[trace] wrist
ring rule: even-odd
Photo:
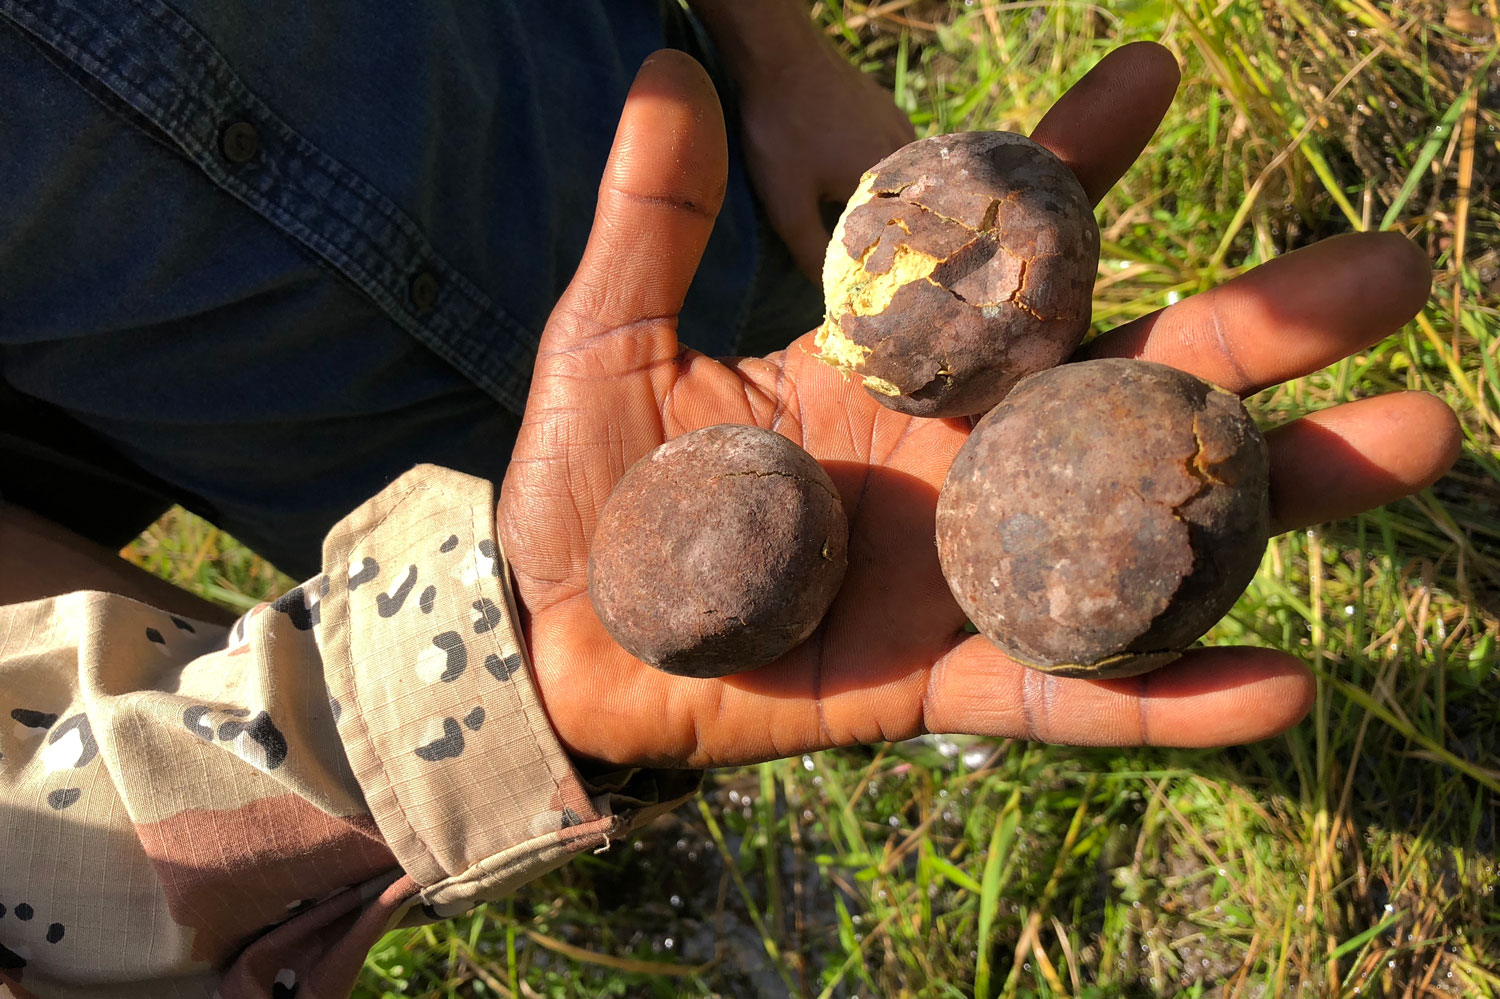
[[[763,3],[747,4],[740,0],[688,0],[688,5],[712,38],[732,76],[742,87],[777,78],[801,63],[833,54],[803,5],[795,0],[767,0]]]

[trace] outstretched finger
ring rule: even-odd
[[[1313,679],[1298,660],[1284,653],[1258,648],[1201,648],[1189,650],[1180,659],[1156,671],[1127,679],[1099,680],[1060,677],[1021,666],[1008,659],[984,638],[977,636],[964,641],[933,667],[925,702],[924,725],[928,731],[1014,737],[1074,745],[1209,747],[1247,743],[1275,735],[1297,723],[1311,707]]]
[[[723,118],[711,80],[701,66],[684,53],[667,49],[651,55],[642,66],[629,92],[601,184],[593,225],[583,259],[541,338],[540,357],[587,352],[591,363],[613,373],[648,361],[651,355],[676,353],[675,321],[704,250],[725,193],[728,162]]]
[[[1430,265],[1421,250],[1398,233],[1384,232],[1340,235],[1270,261],[1229,282],[1099,336],[1080,351],[1080,357],[1138,357],[1178,367],[1242,395],[1322,368],[1389,336],[1414,317],[1426,301],[1430,288]]]
[[[1148,41],[1128,44],[1109,53],[1050,109],[1032,133],[1032,138],[1058,155],[1076,174],[1092,202],[1097,202],[1127,170],[1150,141],[1170,105],[1181,76],[1174,56],[1163,47]]]
[[[1284,424],[1266,434],[1271,458],[1270,492],[1273,531],[1281,532],[1333,520],[1369,510],[1421,490],[1436,481],[1457,459],[1463,435],[1453,411],[1438,398],[1421,392],[1400,392],[1336,406]]]
[[[601,184],[593,226],[582,261],[543,331],[525,414],[502,487],[498,527],[528,608],[535,614],[584,588],[589,539],[599,509],[628,465],[663,441],[659,400],[671,383],[678,353],[677,318],[721,204],[728,170],[724,124],[713,87],[704,69],[683,53],[663,50],[644,62],[628,95]]]

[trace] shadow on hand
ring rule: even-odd
[[[928,665],[952,646],[966,621],[942,577],[935,541],[935,517],[938,489],[917,476],[882,466],[830,460],[822,463],[843,497],[850,522],[848,569],[838,596],[814,634],[785,657],[768,666],[723,678],[724,683],[753,693],[782,698],[826,697],[894,682]]]

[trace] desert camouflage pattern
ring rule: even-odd
[[[494,522],[495,496],[489,482],[423,465],[406,474],[335,527],[324,543],[324,573],[223,628],[170,615],[120,596],[89,591],[0,609],[0,997],[303,999],[346,996],[372,943],[391,928],[447,917],[502,896],[584,850],[599,850],[697,790],[698,772],[625,771],[584,781],[558,742],[539,703]]]

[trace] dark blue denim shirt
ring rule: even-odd
[[[628,85],[644,57],[665,44],[688,48],[714,68],[709,44],[671,0],[318,0],[0,0],[0,373],[12,392],[67,413],[136,466],[293,574],[316,566],[321,535],[338,518],[415,462],[432,461],[500,480],[520,418],[538,334],[583,251],[603,166]],[[741,334],[774,319],[775,296],[751,292],[786,277],[785,249],[769,254],[731,126],[730,192],[681,321],[683,342],[712,354],[732,353]]]

